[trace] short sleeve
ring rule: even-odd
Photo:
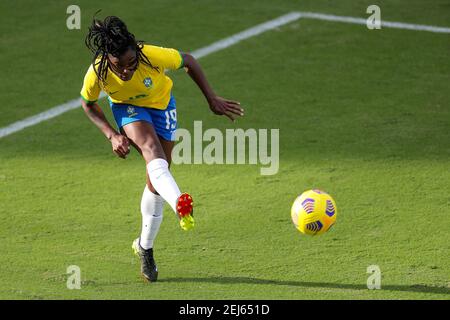
[[[97,76],[94,70],[92,65],[91,65],[88,70],[84,78],[83,85],[82,89],[80,93],[82,98],[88,103],[93,103],[97,101],[99,97],[101,89],[99,85],[98,77]]]
[[[147,57],[150,61],[153,66],[162,68],[167,69],[175,70],[183,67],[183,59],[181,55],[180,51],[171,48],[167,48],[149,45],[144,45],[143,52]]]

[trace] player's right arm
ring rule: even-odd
[[[80,93],[82,98],[82,106],[84,111],[87,116],[103,133],[112,145],[113,152],[122,158],[125,158],[130,149],[130,144],[127,138],[116,131],[109,123],[97,102],[101,90],[99,85],[97,76],[94,71],[92,65],[91,65],[85,76],[82,89]]]
[[[127,138],[116,131],[109,123],[100,107],[96,102],[92,104],[88,104],[88,102],[82,100],[82,106],[84,111],[87,116],[103,133],[112,145],[113,152],[121,158],[125,158],[130,150],[130,144]]]

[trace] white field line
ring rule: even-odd
[[[300,15],[299,13],[293,12],[248,29],[207,46],[199,49],[191,53],[194,57],[199,58],[206,56],[210,54],[229,47],[241,41],[260,34],[266,31],[270,30],[299,19]],[[46,111],[11,124],[8,126],[0,129],[0,138],[10,135],[23,129],[53,118],[73,109],[77,108],[81,105],[80,98],[76,98],[65,103],[52,108]],[[100,99],[106,97],[106,95],[103,91],[99,98]]]
[[[410,24],[406,23],[398,22],[393,22],[385,21],[381,20],[381,27],[391,28],[395,28],[409,30],[421,31],[425,31],[437,33],[450,33],[450,28],[425,25]],[[318,13],[306,12],[298,12],[301,14],[300,18],[308,18],[321,20],[328,21],[348,23],[366,25],[368,19],[351,17],[331,15]]]
[[[241,41],[258,35],[265,32],[297,20],[301,17],[301,12],[291,12],[291,13],[281,16],[275,19],[258,25],[229,37],[211,44],[211,45],[197,50],[191,53],[196,58],[200,58],[215,52],[222,50],[231,46]]]
[[[227,48],[247,39],[297,20],[301,18],[305,18],[347,23],[365,25],[367,20],[363,18],[348,17],[308,12],[292,12],[275,19],[255,26],[226,38],[194,51],[191,54],[198,59],[213,53]],[[13,123],[6,127],[0,129],[0,139],[23,129],[53,118],[80,106],[80,98],[77,98],[38,114]],[[406,30],[425,31],[439,33],[450,33],[450,28],[425,25],[407,24],[408,23],[381,21],[381,27],[404,29]],[[106,97],[106,93],[102,92],[99,99]]]

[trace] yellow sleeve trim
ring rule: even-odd
[[[92,101],[87,99],[82,95],[80,93],[81,98],[89,105],[91,105],[95,103],[96,102],[98,101],[96,100]]]
[[[181,60],[180,66],[177,68],[180,69],[184,67],[184,59],[182,54],[179,50],[178,53],[180,54]]]

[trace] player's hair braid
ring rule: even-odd
[[[138,62],[141,62],[159,71],[158,67],[154,67],[146,56],[142,51],[143,45],[143,41],[136,41],[134,35],[128,31],[127,27],[122,20],[115,16],[108,16],[102,21],[98,20],[94,18],[85,39],[85,44],[92,52],[94,54],[92,62],[95,72],[99,80],[106,84],[106,80],[109,66],[107,59],[107,55],[110,54],[115,57],[118,57],[124,53],[130,48],[136,50],[137,54]]]

